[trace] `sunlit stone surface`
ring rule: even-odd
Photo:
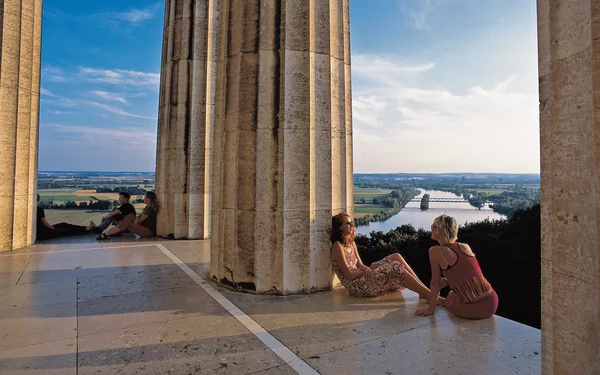
[[[0,255],[0,374],[22,375],[81,374],[297,374],[294,370],[242,324],[166,255],[157,245],[163,246],[201,278],[209,279],[210,241],[177,241],[133,240],[130,234],[98,244],[93,235],[58,239]],[[452,375],[475,374],[540,374],[540,331],[500,317],[474,321],[457,318],[441,307],[433,315],[425,318],[412,315],[416,309],[424,306],[424,301],[410,291],[397,292],[377,298],[353,298],[343,289],[308,295],[280,296],[239,293],[212,284],[223,296],[320,374],[437,374]]]
[[[568,1],[552,0],[538,0],[538,10],[541,156],[542,228],[542,302],[543,374],[600,374],[600,249],[598,239],[600,231],[600,181],[598,177],[600,170],[600,2],[593,0]]]
[[[39,104],[42,0],[0,0],[0,251],[7,251],[33,244],[35,233],[35,209],[36,205],[38,122]]]

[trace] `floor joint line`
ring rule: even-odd
[[[208,282],[199,275],[180,259],[162,244],[155,245],[212,297],[216,301],[222,306],[235,318],[241,323],[273,352],[295,371],[299,374],[304,375],[314,375],[319,373],[295,353],[277,339],[223,295]]]

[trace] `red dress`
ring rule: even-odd
[[[346,279],[336,262],[332,260],[333,268],[341,283],[348,291],[350,295],[358,297],[372,297],[382,295],[399,289],[403,289],[404,285],[404,274],[405,270],[403,264],[393,260],[389,256],[379,261],[379,267],[372,271],[372,277],[368,280],[363,276],[357,278],[353,280]],[[340,242],[347,263],[351,271],[359,271],[357,267],[358,260],[355,255],[353,244],[345,245]]]

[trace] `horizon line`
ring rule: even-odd
[[[530,175],[540,175],[540,172],[472,172],[353,172],[353,175],[361,174],[378,175],[391,175],[395,174],[418,175],[452,174],[493,174]],[[109,171],[75,170],[38,170],[38,173],[151,173],[156,174],[156,171]]]

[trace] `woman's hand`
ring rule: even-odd
[[[371,270],[375,270],[380,266],[379,262],[373,262],[372,264],[371,262],[370,268]]]
[[[362,271],[363,271],[365,279],[368,280],[370,280],[372,276],[372,272],[373,272],[370,268],[365,266]]]
[[[431,305],[426,308],[420,309],[416,311],[414,315],[419,316],[427,316],[433,314],[435,311],[436,307],[435,305],[431,306]]]

